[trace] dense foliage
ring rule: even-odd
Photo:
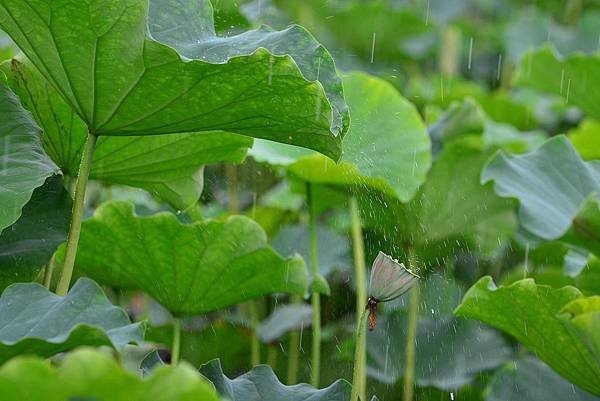
[[[5,400],[158,400],[353,401],[360,400],[577,401],[600,400],[600,4],[592,0],[541,1],[487,0],[93,0],[0,0],[0,399]],[[377,299],[368,290],[369,265],[377,255],[380,265],[371,288],[385,286],[395,300]]]

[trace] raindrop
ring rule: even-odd
[[[376,34],[377,33],[373,32],[372,40],[371,55],[371,63],[375,62],[374,61],[374,52],[375,48]]]
[[[468,66],[468,70],[471,70],[472,60],[473,42],[473,37],[470,38],[469,51]]]

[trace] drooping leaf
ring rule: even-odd
[[[71,214],[71,197],[64,188],[61,176],[53,176],[48,178],[45,184],[34,190],[32,197],[24,207],[19,220],[0,234],[0,290],[15,282],[25,282],[33,280],[41,268],[47,264],[58,246],[66,240]]]
[[[103,203],[95,212],[94,217],[84,222],[75,265],[79,273],[93,278],[101,283],[119,287],[142,289],[177,316],[209,312],[269,293],[282,292],[303,295],[306,288],[306,269],[300,257],[284,259],[269,247],[264,231],[251,219],[241,216],[232,216],[223,222],[209,221],[182,225],[172,213],[160,213],[152,216],[142,217],[135,215],[133,205],[128,202],[115,202]],[[64,250],[62,246],[56,260],[62,260]]]
[[[280,306],[264,320],[258,326],[257,332],[261,340],[266,343],[270,343],[278,339],[288,332],[310,327],[311,323],[312,310],[310,306],[306,304],[292,304]]]
[[[90,178],[110,183],[134,186],[143,188],[179,209],[185,209],[198,200],[202,190],[202,165],[222,161],[238,162],[242,160],[246,151],[252,144],[251,138],[235,134],[210,130],[199,135],[195,133],[130,137],[118,136],[99,138],[96,144]],[[28,62],[23,63],[17,60],[13,60],[0,66],[8,77],[9,86],[21,97],[24,107],[31,111],[42,129],[42,142],[47,153],[65,174],[76,176],[87,134],[87,126],[57,92]]]
[[[522,86],[561,96],[567,104],[577,106],[590,117],[600,119],[600,94],[595,90],[589,90],[600,86],[600,58],[597,54],[591,55],[575,54],[565,57],[558,56],[550,47],[544,47],[526,54],[522,61],[516,77],[516,84]]]
[[[22,106],[18,98],[10,91],[3,76],[0,76],[0,205],[0,232],[17,221],[21,214],[21,210],[31,197],[34,189],[41,186],[47,178],[57,172],[58,168],[44,152],[39,136],[40,130],[29,113]]]
[[[486,390],[485,401],[519,401],[523,400],[534,401],[560,400],[565,401],[598,401],[597,397],[574,386],[551,369],[544,363],[533,357],[526,358],[512,362],[494,373]]]
[[[480,320],[512,335],[537,356],[565,378],[593,394],[600,395],[600,384],[597,379],[600,375],[600,361],[592,354],[583,340],[569,329],[559,314],[566,305],[582,296],[578,289],[571,287],[555,289],[548,286],[538,285],[531,279],[520,280],[509,286],[497,288],[490,277],[484,277],[469,290],[456,310],[456,315]]]
[[[600,159],[600,122],[596,121],[597,120],[586,119],[576,128],[570,131],[568,135],[569,139],[575,148],[584,160]]]
[[[520,202],[519,219],[523,228],[538,237],[547,240],[562,238],[566,242],[583,247],[596,254],[600,254],[600,240],[594,232],[594,227],[600,227],[600,162],[584,162],[565,136],[559,136],[548,140],[544,145],[534,152],[523,155],[510,156],[500,153],[490,160],[482,174],[482,182],[494,181],[494,189],[500,196],[517,198]]]
[[[351,385],[344,380],[338,380],[325,389],[317,389],[307,384],[288,386],[282,384],[268,365],[259,365],[248,372],[234,379],[230,379],[223,374],[219,359],[208,362],[200,367],[200,372],[212,382],[221,396],[232,401],[268,401],[272,400],[291,401],[345,401],[350,400]]]
[[[194,400],[217,401],[219,398],[210,384],[189,365],[184,362],[174,366],[160,366],[144,379],[125,369],[108,355],[98,350],[82,349],[68,355],[57,368],[46,361],[37,358],[25,357],[16,358],[0,368],[0,392],[3,396],[3,401],[57,401],[80,400],[111,401],[141,401],[145,400],[166,401],[190,401]]]
[[[340,143],[348,122],[340,85],[326,80],[336,78],[326,51],[309,53],[318,44],[303,31],[295,45],[311,58],[305,61],[293,59],[288,55],[275,55],[260,47],[261,34],[257,45],[237,56],[216,61],[212,58],[185,60],[172,48],[157,42],[147,35],[148,29],[162,40],[176,39],[211,47],[210,38],[194,29],[198,26],[211,27],[212,9],[208,1],[198,2],[193,14],[184,8],[176,9],[181,3],[150,1],[153,14],[149,25],[147,19],[150,6],[147,1],[130,0],[116,3],[106,0],[95,2],[93,6],[83,7],[68,0],[27,3],[11,0],[3,0],[0,4],[0,27],[5,30],[41,73],[57,90],[95,135],[147,135],[222,130],[310,147],[337,160],[341,150]],[[323,62],[323,84],[306,80],[298,64]],[[336,99],[328,98],[323,87],[335,86]],[[232,47],[243,44],[243,38],[231,39]],[[204,22],[188,26],[192,17]],[[170,14],[161,14],[163,6]],[[167,35],[171,27],[179,28]],[[22,30],[26,24],[32,30]]]
[[[352,116],[351,127],[343,142],[344,150],[341,163],[336,164],[319,155],[289,146],[258,141],[249,153],[259,161],[287,165],[288,170],[301,179],[317,184],[338,185],[360,190],[365,187],[373,188],[405,201],[410,199],[424,180],[431,162],[430,143],[425,127],[415,107],[405,99],[387,82],[363,73],[353,73],[344,77],[345,93]]]
[[[143,323],[131,323],[125,311],[111,304],[96,283],[88,279],[82,278],[76,282],[65,297],[55,295],[39,284],[33,283],[17,283],[7,288],[0,298],[0,364],[14,356],[22,354],[32,354],[46,357],[84,345],[98,346],[107,345],[119,350],[130,342],[141,342],[143,335]]]

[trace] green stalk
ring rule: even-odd
[[[350,197],[350,211],[352,232],[354,261],[355,269],[356,293],[356,312],[357,324],[361,325],[361,320],[367,303],[366,284],[366,272],[364,246],[361,218],[358,203],[356,197]],[[359,361],[363,365],[358,367],[355,364],[355,370],[362,374],[358,377],[359,381],[355,383],[359,390],[360,398],[366,400],[366,355],[366,336],[361,337],[362,344],[357,344],[357,350],[360,349],[363,354]]]
[[[181,344],[181,322],[179,318],[175,318],[173,326],[173,335],[171,351],[171,365],[177,365],[179,361]]]
[[[369,313],[368,309],[364,308],[360,316],[357,328],[356,337],[356,343],[354,363],[353,379],[352,384],[351,401],[366,400],[363,378],[366,374],[365,365],[366,367],[366,320]]]
[[[416,335],[418,316],[419,290],[418,285],[415,285],[410,291],[409,318],[407,331],[406,354],[403,393],[403,401],[412,401],[414,396],[415,361],[416,349]],[[409,260],[409,267],[413,272],[417,273],[415,251],[410,247],[408,256]]]
[[[313,287],[311,292],[312,312],[312,347],[311,358],[312,362],[311,379],[311,383],[314,387],[318,387],[320,376],[321,331],[321,321],[320,294],[315,292]],[[313,285],[319,273],[318,262],[318,242],[316,217],[317,219],[316,205],[313,194],[313,189],[310,183],[306,183],[307,199],[309,207],[309,236],[311,268],[313,280]]]
[[[267,364],[275,371],[277,363],[277,346],[276,344],[272,344],[268,346],[267,355]]]
[[[298,380],[298,367],[299,363],[300,343],[300,335],[299,331],[295,330],[289,333],[289,337],[288,366],[287,373],[287,384],[290,385],[296,384]],[[292,296],[292,304],[299,304],[303,301],[300,296]]]
[[[53,254],[50,260],[45,269],[44,274],[44,281],[43,285],[49,290],[51,285],[53,273],[55,269],[56,263],[55,258],[55,254]]]
[[[247,302],[248,306],[248,316],[249,316],[252,334],[251,341],[251,365],[252,367],[256,366],[260,364],[260,344],[259,339],[257,333],[257,329],[259,322],[255,299]]]
[[[91,167],[92,159],[96,141],[96,137],[92,132],[88,132],[87,140],[84,149],[80,165],[76,184],[71,221],[67,242],[63,267],[56,291],[56,294],[63,296],[68,292],[73,272],[78,243],[79,241],[84,211],[84,206],[86,187]]]

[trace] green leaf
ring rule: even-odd
[[[34,190],[32,197],[23,209],[21,218],[0,235],[0,290],[15,282],[33,281],[41,268],[47,264],[58,246],[66,240],[70,221],[72,200],[68,192],[64,188],[61,176],[53,176],[48,178],[45,184]]]
[[[88,279],[82,278],[76,282],[67,295],[63,297],[55,295],[39,284],[31,283],[17,283],[7,288],[0,298],[0,364],[19,354],[33,354],[46,357],[84,345],[109,345],[119,350],[131,342],[142,342],[144,326],[140,323],[131,324],[125,311],[111,304],[96,283]]]
[[[424,180],[431,163],[430,141],[423,123],[415,107],[405,99],[388,83],[378,78],[362,73],[355,72],[344,77],[345,93],[352,117],[352,125],[343,142],[344,152],[341,162],[337,164],[317,154],[308,155],[307,151],[299,150],[289,146],[265,143],[257,141],[250,153],[256,160],[277,164],[287,165],[288,170],[303,180],[318,184],[339,185],[359,190],[366,187],[373,188],[405,201],[410,199]]]
[[[97,140],[90,177],[111,184],[129,185],[143,188],[182,211],[196,202],[202,192],[202,165],[221,161],[240,162],[244,158],[246,151],[252,144],[251,138],[225,132],[209,131],[199,135],[195,133],[130,137],[101,137]],[[28,62],[23,63],[13,60],[0,66],[8,77],[10,86],[20,97],[25,108],[31,111],[42,128],[42,142],[47,153],[65,174],[76,176],[79,166],[82,152],[87,136],[87,126],[55,90]]]
[[[18,98],[9,89],[3,76],[0,76],[0,175],[2,179],[0,187],[0,232],[17,221],[21,214],[21,210],[31,197],[34,189],[41,186],[47,178],[59,170],[56,166],[44,152],[39,137],[39,129],[31,116],[22,106]]]
[[[524,229],[538,237],[547,240],[562,238],[565,242],[584,247],[600,256],[600,239],[594,229],[600,227],[600,162],[584,162],[565,136],[559,136],[548,140],[544,145],[534,152],[524,155],[510,156],[500,153],[494,156],[483,171],[481,179],[483,183],[493,180],[495,190],[500,196],[517,198],[520,202],[519,219]]]
[[[274,55],[264,48],[247,45],[247,53],[217,61],[207,55],[205,59],[184,59],[171,47],[157,42],[147,35],[148,29],[162,40],[193,43],[200,48],[214,46],[213,39],[244,47],[244,36],[229,40],[214,38],[194,28],[212,26],[212,9],[208,0],[197,4],[194,14],[185,8],[177,8],[181,3],[151,1],[153,10],[149,25],[147,21],[149,6],[147,1],[129,0],[117,3],[107,0],[98,1],[88,8],[67,0],[53,1],[45,0],[27,4],[13,0],[2,0],[0,4],[0,24],[41,73],[84,121],[90,131],[99,136],[146,135],[222,130],[310,147],[337,160],[341,151],[341,139],[348,121],[346,114],[338,104],[341,100],[341,86],[336,85],[338,98],[329,100],[324,89],[329,83],[311,82],[304,77],[298,65],[304,63],[287,55]],[[331,78],[333,63],[328,64],[325,50],[321,51],[306,63],[322,63],[326,78]],[[317,43],[305,33],[294,45],[308,53]],[[190,25],[191,17],[205,22]],[[268,42],[275,39],[255,34]],[[23,31],[22,26],[32,27]]]
[[[82,349],[68,355],[58,368],[45,361],[29,357],[18,357],[0,368],[0,392],[3,396],[3,401],[56,401],[79,400],[114,401],[191,401],[195,400],[210,401],[217,401],[219,398],[210,384],[189,365],[184,362],[174,366],[161,366],[154,370],[149,377],[143,379],[122,367],[108,355],[98,350]]]
[[[550,400],[573,401],[597,401],[598,398],[574,386],[557,374],[544,363],[533,357],[526,358],[512,362],[494,373],[486,390],[486,401],[546,401]]]
[[[574,328],[576,332],[587,345],[588,349],[594,354],[597,361],[600,361],[600,296],[593,296],[591,297],[577,299],[566,305],[561,311],[562,317],[568,321],[568,326]]]
[[[600,122],[592,119],[586,119],[576,128],[568,132],[568,138],[584,160],[600,159]]]
[[[306,269],[300,257],[284,259],[269,247],[264,231],[251,219],[241,216],[233,216],[224,221],[207,221],[191,224],[182,224],[172,213],[161,213],[147,217],[136,216],[132,204],[125,202],[107,202],[96,209],[94,217],[84,221],[75,265],[79,273],[93,278],[101,283],[117,287],[138,288],[145,291],[175,315],[179,316],[209,312],[266,294],[281,292],[303,295],[306,288]],[[56,260],[62,260],[65,247],[61,247]]]
[[[221,396],[232,401],[269,401],[273,400],[284,401],[345,401],[350,400],[351,385],[344,380],[338,380],[325,389],[316,389],[307,384],[288,386],[282,384],[268,365],[259,365],[248,372],[234,379],[229,379],[223,372],[220,361],[216,359],[200,367],[200,372],[212,382]]]
[[[266,343],[271,343],[279,339],[285,334],[292,331],[310,327],[312,323],[312,309],[310,305],[304,304],[290,304],[277,307],[268,317],[259,324],[257,332],[261,340]]]
[[[561,96],[567,104],[577,106],[590,117],[600,119],[600,92],[589,89],[600,87],[600,58],[597,54],[593,55],[574,54],[564,58],[558,55],[549,47],[544,47],[526,54],[516,75],[516,84],[522,86]]]
[[[459,316],[480,320],[512,335],[527,348],[561,375],[578,386],[596,395],[600,395],[600,384],[597,379],[600,375],[600,361],[594,357],[580,337],[573,333],[558,315],[562,308],[583,295],[574,287],[564,287],[560,289],[554,289],[548,286],[538,285],[531,279],[520,280],[509,286],[497,288],[490,277],[483,277],[469,290],[455,312]]]

